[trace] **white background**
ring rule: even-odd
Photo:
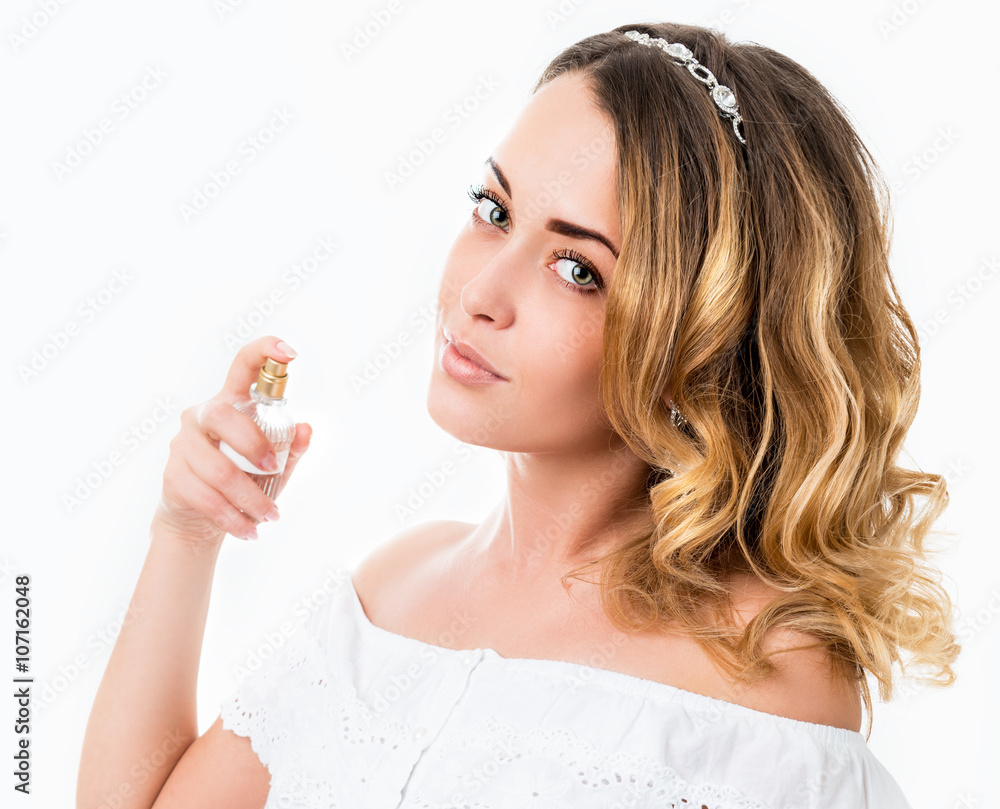
[[[995,515],[997,433],[993,403],[999,281],[987,262],[997,262],[996,3],[770,1],[479,3],[400,0],[400,10],[350,59],[343,49],[386,3],[244,2],[227,9],[208,0],[151,5],[109,0],[51,5],[16,0],[0,12],[0,139],[0,257],[4,294],[6,468],[0,621],[7,621],[4,671],[13,672],[14,575],[31,575],[33,794],[9,806],[70,806],[86,718],[145,555],[149,525],[179,411],[216,393],[234,356],[225,339],[276,289],[285,297],[250,335],[277,334],[297,349],[287,389],[291,413],[314,426],[313,444],[281,499],[281,522],[262,526],[258,543],[228,538],[219,558],[199,678],[199,730],[206,730],[264,632],[290,616],[291,605],[339,564],[352,565],[405,524],[437,518],[477,520],[502,497],[502,470],[496,453],[477,447],[469,457],[427,417],[424,401],[432,361],[432,311],[444,257],[470,206],[465,193],[479,165],[511,125],[539,72],[564,45],[623,23],[665,19],[720,27],[733,41],[756,40],[804,64],[846,106],[891,183],[896,183],[894,273],[905,302],[921,329],[924,368],[921,406],[901,462],[948,476],[952,503],[938,528],[954,532],[954,546],[936,558],[960,607],[958,683],[946,690],[901,684],[898,701],[876,705],[871,747],[917,808],[1000,805],[1000,789],[986,762],[1000,760],[995,670],[1000,663],[1000,553]],[[182,210],[233,159],[241,169],[205,209],[185,221]],[[407,517],[397,512],[412,491],[451,458],[457,470]],[[312,253],[324,236],[339,246],[293,289],[284,274]],[[248,148],[246,139],[268,126],[276,109],[292,118],[260,151]],[[3,706],[2,758],[8,774],[15,743],[12,699]],[[417,145],[437,126],[447,138],[417,160]],[[85,137],[104,117],[113,125],[93,149]],[[370,361],[380,369],[360,391],[352,382]],[[403,164],[413,172],[395,188],[386,179]],[[120,95],[146,96],[122,117]],[[55,166],[84,151],[75,168],[59,175]],[[448,111],[469,103],[458,127]],[[174,407],[159,423],[158,400]],[[0,779],[7,806],[12,776]],[[111,299],[96,313],[88,298]],[[131,280],[109,287],[116,271]]]

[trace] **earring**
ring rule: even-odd
[[[688,423],[686,419],[671,401],[671,422],[676,428],[680,429]]]

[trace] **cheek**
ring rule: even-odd
[[[461,252],[456,244],[449,253],[446,259],[439,286],[438,298],[444,309],[449,310],[457,307],[452,304],[457,304],[461,294],[462,288],[468,279],[464,277],[461,268],[469,265],[460,259]]]
[[[535,313],[531,320],[533,327],[527,328],[528,318],[522,318],[526,330],[522,335],[530,380],[525,376],[525,387],[531,391],[538,391],[542,399],[559,402],[562,407],[574,407],[591,408],[596,398],[602,357],[602,336],[603,318],[602,311],[596,307],[590,308],[574,300],[557,305],[553,312],[550,299],[548,311]]]
[[[505,303],[512,308],[514,318],[513,331],[505,340],[508,350],[506,356],[515,374],[516,399],[529,405],[529,411],[539,413],[542,417],[557,404],[561,412],[591,410],[595,401],[599,377],[604,312],[603,303],[560,289],[547,269]],[[457,236],[445,260],[439,292],[439,311],[458,313],[462,289],[476,274],[477,268],[490,259],[465,225]],[[456,314],[453,321],[462,319]]]

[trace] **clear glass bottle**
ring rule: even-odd
[[[290,446],[295,436],[295,423],[286,407],[287,400],[284,395],[287,378],[287,364],[268,358],[259,373],[257,381],[250,389],[250,398],[232,405],[238,410],[251,416],[271,443],[277,460],[277,469],[273,472],[258,468],[224,441],[220,441],[219,449],[242,470],[248,473],[253,481],[273,500],[283,477]]]

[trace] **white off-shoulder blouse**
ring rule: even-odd
[[[299,621],[285,641],[220,704],[224,727],[248,739],[272,777],[265,809],[527,809],[642,808],[733,809],[912,809],[897,783],[869,748],[861,732],[782,717],[634,676],[566,661],[504,658],[490,648],[454,650],[397,634],[371,624],[358,598],[348,566],[335,567],[331,594]]]

